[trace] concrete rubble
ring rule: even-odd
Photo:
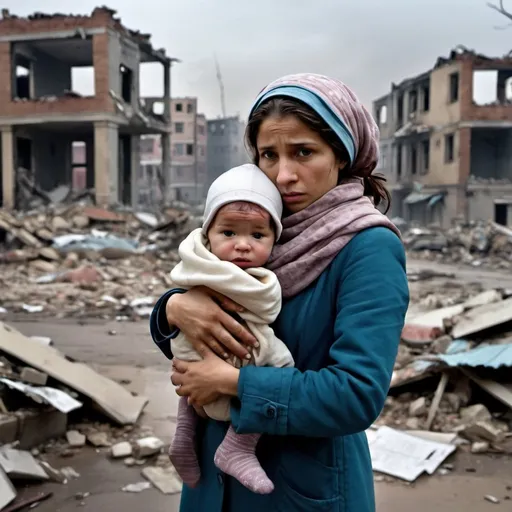
[[[414,452],[419,458],[423,448],[416,438],[426,434],[426,441],[439,441],[474,454],[486,453],[512,455],[512,382],[509,371],[512,366],[512,303],[509,292],[501,289],[483,290],[475,286],[461,290],[456,287],[439,290],[437,299],[420,297],[423,307],[418,309],[418,297],[412,294],[413,303],[405,325],[389,393],[383,412],[371,430],[370,447],[375,461],[374,470],[413,482],[422,473],[417,471],[421,465],[410,452],[393,454],[384,447],[393,441],[393,436],[385,431],[380,435],[374,434],[387,427],[416,437],[414,441],[396,439],[397,446],[406,443],[416,447]],[[437,439],[435,435],[452,437]],[[442,456],[438,461],[438,467],[443,461]],[[391,470],[392,465],[401,470]]]
[[[68,361],[48,343],[26,337],[14,329],[0,322],[0,465],[0,510],[13,502],[21,504],[17,499],[17,485],[50,481],[64,485],[80,476],[68,462],[83,450],[93,449],[115,463],[140,467],[143,484],[128,485],[122,490],[136,492],[153,487],[168,495],[180,492],[181,482],[166,453],[168,448],[149,428],[138,425],[138,419],[147,399],[121,393],[122,386],[80,365],[81,370],[72,370],[76,378],[83,371],[89,386],[71,378],[66,365],[79,365],[80,363]],[[62,412],[63,398],[58,395],[54,403],[44,399],[45,393],[35,391],[51,389],[81,404],[67,413]],[[43,384],[34,383],[33,374],[26,370],[33,370],[46,376]],[[36,368],[29,366],[24,350],[33,355]],[[39,493],[35,502],[50,498],[52,493]],[[66,461],[66,465],[55,465],[56,457]],[[103,413],[103,418],[98,421],[98,411]],[[87,498],[86,493],[80,497],[81,502]],[[126,406],[130,399],[135,406]],[[41,371],[42,366],[47,366],[47,371]]]
[[[512,269],[512,230],[504,226],[491,222],[476,222],[468,225],[464,224],[457,224],[451,228],[444,230],[435,226],[427,228],[413,227],[404,233],[404,241],[410,256],[416,259],[422,259],[449,264],[460,263],[472,266],[500,270]]]
[[[32,317],[95,317],[104,319],[133,320],[148,316],[156,297],[170,287],[169,273],[178,260],[176,249],[183,238],[199,223],[186,208],[168,208],[157,214],[108,210],[90,205],[72,204],[55,206],[26,213],[9,212],[0,208],[0,258],[4,271],[0,277],[0,283],[4,292],[0,301],[0,307],[4,317],[20,314],[28,314]]]

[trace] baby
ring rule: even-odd
[[[228,171],[215,180],[209,190],[206,201],[203,226],[195,230],[180,244],[179,251],[181,262],[170,272],[174,285],[187,289],[201,285],[222,293],[246,309],[240,315],[260,345],[252,350],[250,362],[232,358],[229,362],[238,368],[245,365],[284,367],[294,366],[293,359],[287,347],[275,335],[269,324],[273,323],[281,309],[281,288],[275,275],[263,267],[269,258],[274,244],[281,235],[282,201],[278,190],[259,168],[249,163]],[[261,494],[271,493],[274,486],[259,463],[255,453],[260,434],[237,434],[231,425],[213,460],[219,469],[235,478],[252,491]],[[195,448],[195,429],[198,417],[186,398],[180,398],[176,432],[169,453],[172,461],[186,485],[193,488],[200,481],[200,471]],[[181,332],[171,344],[175,358],[195,362],[201,358]],[[210,418],[220,421],[230,421],[230,397],[223,397],[203,409]]]

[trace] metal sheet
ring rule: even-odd
[[[444,196],[444,194],[437,194],[430,198],[430,199],[428,203],[428,207],[431,208],[437,204],[439,202],[443,200]]]
[[[472,367],[479,367],[479,366],[497,369],[501,367],[512,367],[512,344],[505,344],[501,345],[492,345],[480,346],[466,352],[462,352],[453,354],[447,354],[439,356],[438,358],[451,367],[465,366]]]

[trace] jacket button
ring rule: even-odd
[[[218,482],[220,486],[221,484],[221,487],[224,483],[224,478],[222,474],[218,473],[217,476]]]
[[[276,408],[273,406],[268,406],[266,410],[266,416],[269,418],[275,418],[276,414]]]

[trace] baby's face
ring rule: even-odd
[[[211,252],[221,260],[231,262],[243,269],[263,266],[269,259],[275,240],[275,235],[271,225],[271,218],[268,212],[255,205],[251,205],[241,208],[239,202],[223,206],[216,215],[208,232],[208,236]]]

